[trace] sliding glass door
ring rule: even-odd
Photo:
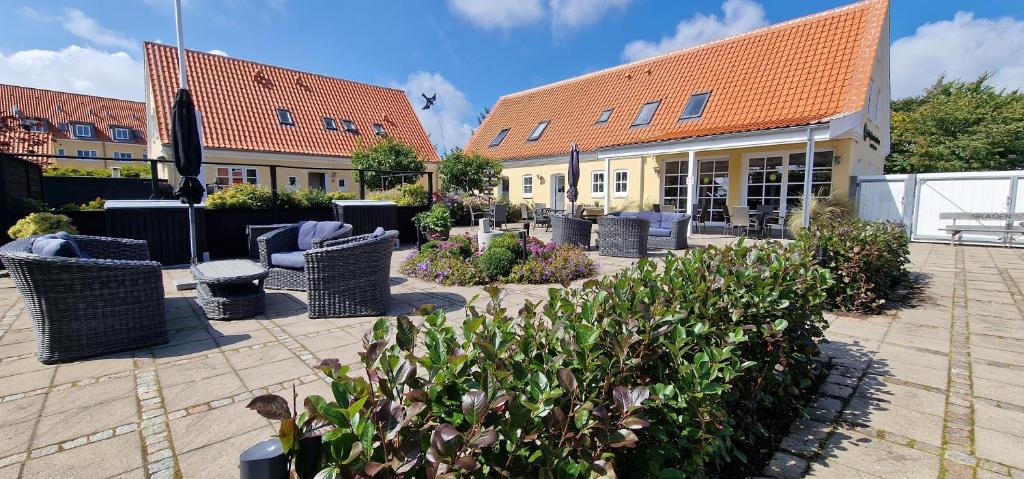
[[[729,162],[727,158],[719,160],[699,160],[698,167],[697,200],[700,208],[706,211],[705,216],[711,223],[724,223],[728,206],[727,202],[728,192],[728,178]]]

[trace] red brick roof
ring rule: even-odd
[[[211,148],[346,157],[361,143],[370,144],[379,141],[372,124],[381,123],[388,135],[411,145],[424,160],[437,161],[438,156],[404,92],[400,90],[319,75],[217,55],[187,50],[186,55],[189,86],[202,117],[204,147]],[[179,83],[176,51],[173,47],[147,42],[144,46],[147,77],[154,103],[161,143],[169,144],[171,109]],[[279,124],[276,114],[278,108],[289,109],[294,120],[293,127]],[[325,130],[323,117],[335,118],[340,131]],[[358,134],[344,131],[341,120],[352,120],[358,128]]]
[[[0,149],[20,153],[50,153],[50,146],[41,147],[41,142],[72,138],[70,126],[61,131],[60,126],[76,123],[88,123],[94,126],[95,137],[87,140],[112,142],[110,127],[115,126],[128,128],[134,130],[133,139],[124,143],[144,144],[146,128],[144,103],[139,102],[18,86],[0,84],[0,116],[9,117],[17,116],[24,120],[37,119],[44,120],[48,130],[44,133],[10,132],[0,132],[0,145]],[[38,136],[39,140],[28,138]]]
[[[528,158],[567,154],[573,142],[585,151],[606,147],[820,123],[864,109],[873,61],[879,41],[883,41],[882,25],[888,11],[888,0],[869,0],[764,28],[752,32],[501,97],[465,148],[500,159]],[[680,121],[681,112],[692,94],[712,92],[701,118]],[[650,125],[630,127],[645,102],[662,100]],[[538,141],[526,141],[540,121],[550,122]],[[507,127],[508,133],[498,147],[488,147],[497,134]],[[608,123],[596,124],[597,118],[607,109],[614,109]]]

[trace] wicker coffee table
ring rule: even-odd
[[[268,276],[268,271],[259,264],[248,260],[221,260],[193,265],[191,271],[197,282],[197,299],[209,319],[238,319],[256,315],[265,311],[265,294],[262,281]]]

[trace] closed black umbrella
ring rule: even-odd
[[[192,256],[192,263],[198,262],[198,251],[196,233],[194,204],[201,201],[205,192],[202,182],[198,179],[202,165],[202,147],[196,109],[187,85],[187,74],[183,44],[183,33],[180,0],[176,0],[175,7],[178,46],[179,74],[180,86],[173,105],[171,130],[172,148],[176,170],[182,178],[175,195],[188,205],[190,247]]]
[[[580,177],[580,163],[578,146],[574,143],[571,148],[569,158],[568,179],[569,187],[568,185],[567,197],[571,204],[571,215],[575,216],[575,204],[578,198],[578,185]]]

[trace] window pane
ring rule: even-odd
[[[687,103],[681,116],[681,119],[696,118],[701,116],[709,97],[710,93],[699,93],[691,96]]]
[[[608,109],[608,110],[603,111],[600,115],[596,123],[604,123],[608,121],[609,120],[613,110],[612,109]]]
[[[660,99],[659,101],[651,102],[643,105],[635,120],[631,126],[639,126],[649,124],[652,120],[660,104]]]
[[[496,147],[502,142],[509,130],[510,129],[502,129],[495,137],[489,145],[491,147]]]
[[[546,128],[548,121],[542,121],[537,125],[528,138],[528,141],[534,141],[540,138]]]
[[[675,174],[679,173],[680,167],[680,161],[668,161],[665,165],[666,174]]]

